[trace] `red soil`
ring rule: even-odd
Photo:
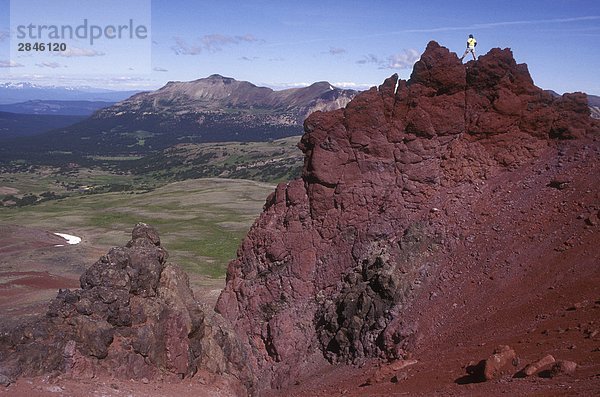
[[[66,245],[65,239],[47,231],[13,225],[0,225],[0,321],[13,321],[17,318],[45,312],[49,300],[56,296],[57,290],[61,288],[77,288],[79,284],[79,275],[69,271],[66,264],[52,258],[53,255],[67,252],[71,246],[56,247],[56,245]]]

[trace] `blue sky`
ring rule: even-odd
[[[393,73],[408,79],[412,66],[431,39],[462,55],[467,35],[472,32],[478,40],[478,54],[483,54],[493,47],[511,47],[518,63],[527,63],[535,83],[542,88],[561,92],[582,91],[600,96],[600,79],[597,71],[600,62],[600,0],[469,1],[284,1],[259,1],[123,0],[107,7],[106,1],[78,0],[90,17],[102,25],[130,20],[142,21],[151,11],[150,35],[146,41],[147,47],[136,47],[141,41],[101,40],[93,46],[83,40],[68,44],[73,48],[68,57],[55,54],[19,54],[18,58],[10,53],[18,41],[9,19],[9,0],[0,0],[0,80],[28,81],[44,85],[87,85],[116,89],[155,89],[172,80],[188,81],[215,73],[276,88],[299,86],[325,80],[342,87],[363,88],[378,84]],[[54,6],[54,11],[41,13],[39,23],[55,23],[60,14],[60,6]],[[13,0],[32,7],[32,16],[36,16],[34,0]]]

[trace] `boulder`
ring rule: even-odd
[[[511,372],[516,364],[517,355],[513,349],[506,345],[501,345],[496,348],[491,356],[485,360],[483,368],[483,378],[486,380],[491,380],[500,376],[503,374]]]
[[[550,377],[553,377],[561,375],[573,375],[577,368],[577,364],[575,362],[566,360],[559,360],[554,363],[550,369],[549,374],[550,372]]]
[[[546,355],[538,360],[529,364],[523,368],[520,372],[523,376],[531,376],[537,373],[550,365],[555,363],[555,358],[551,355]]]

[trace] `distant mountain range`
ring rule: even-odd
[[[38,135],[53,130],[67,127],[83,120],[88,117],[101,108],[111,106],[115,102],[91,101],[68,101],[46,100],[32,100],[30,101],[13,104],[6,104],[0,105],[0,141],[21,137]]]
[[[356,95],[356,91],[336,88],[327,82],[318,82],[306,87],[278,91],[215,74],[205,78],[189,82],[170,82],[157,91],[141,93],[98,112],[92,118],[77,126],[81,130],[93,125],[93,130],[99,130],[124,133],[140,130],[153,134],[175,136],[179,139],[188,135],[192,141],[201,142],[239,140],[249,141],[254,140],[262,141],[291,135],[290,129],[297,132],[307,115],[317,110],[330,110],[343,107]],[[257,130],[250,134],[248,130]]]
[[[135,91],[115,91],[103,89],[82,86],[78,87],[42,86],[29,83],[12,83],[0,83],[0,104],[12,104],[34,100],[73,101],[94,101],[117,102],[127,98],[139,92],[139,90]]]
[[[177,144],[234,141],[266,141],[301,134],[303,121],[311,113],[317,110],[333,110],[344,106],[358,93],[353,90],[339,89],[326,82],[318,82],[307,87],[275,91],[269,88],[259,87],[251,83],[217,75],[189,82],[170,82],[157,91],[140,93],[97,112],[91,117],[71,126],[36,136],[34,142],[14,142],[16,153],[18,146],[45,152],[68,152],[82,156],[97,155],[142,155],[155,152]]]
[[[0,111],[0,142],[4,142],[1,144],[9,148],[5,142],[6,140],[21,137],[34,136],[51,130],[68,126],[78,122],[86,118],[86,116],[66,115],[29,114],[11,113]]]
[[[90,116],[99,109],[111,106],[116,102],[112,101],[77,101],[55,100],[28,100],[30,101],[12,104],[0,104],[0,112],[6,112],[22,114],[48,115]]]
[[[600,119],[600,96],[588,95],[588,103],[591,110],[591,115],[593,118]]]

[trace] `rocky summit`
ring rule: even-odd
[[[419,339],[419,320],[408,321],[408,310],[422,304],[414,298],[453,260],[452,253],[465,243],[466,236],[452,210],[459,199],[465,207],[474,197],[466,197],[471,188],[535,162],[541,156],[557,152],[557,146],[568,140],[597,139],[600,125],[591,119],[585,94],[577,93],[555,98],[534,85],[525,64],[517,64],[509,49],[495,49],[464,66],[453,52],[431,41],[406,82],[393,75],[382,84],[358,95],[342,110],[313,113],[305,122],[305,133],[299,145],[305,156],[302,178],[278,185],[229,266],[226,284],[215,309],[231,322],[250,352],[250,364],[265,388],[285,386],[299,378],[306,369],[324,357],[331,362],[358,363],[367,358],[405,358]]]
[[[532,390],[532,382],[493,384],[494,379],[518,373],[529,376],[552,364],[551,376],[585,376],[568,384],[585,394],[592,389],[597,359],[590,358],[596,334],[598,269],[598,206],[599,122],[591,118],[585,93],[556,97],[535,86],[525,64],[517,64],[509,49],[495,49],[464,66],[455,54],[431,41],[406,82],[393,75],[380,85],[358,95],[343,109],[313,113],[304,123],[305,132],[298,146],[305,155],[302,178],[277,185],[228,268],[226,284],[213,310],[196,301],[180,268],[170,263],[156,231],[148,225],[137,225],[127,246],[115,248],[84,272],[79,290],[61,290],[42,320],[2,334],[0,341],[0,375],[5,379],[56,371],[82,378],[102,373],[129,379],[153,379],[168,374],[181,379],[203,370],[229,378],[237,394],[272,395],[279,389],[296,390],[297,395],[333,395],[337,391],[323,386],[329,381],[344,395],[353,381],[356,395],[391,395],[388,382],[403,382],[403,390],[430,393],[471,382],[483,382],[481,394],[492,395],[509,387],[518,396]],[[330,364],[365,364],[359,372],[348,370],[340,381],[331,380]],[[370,374],[369,363],[373,358],[392,362]],[[531,366],[518,369],[520,353]],[[465,350],[474,360],[488,356],[477,365],[465,357]],[[448,379],[463,370],[472,371],[457,379]],[[578,341],[565,347],[563,337]],[[464,396],[465,389],[447,389]],[[543,358],[551,352],[555,363]],[[491,345],[499,346],[489,357]],[[540,382],[538,390],[550,390]]]

